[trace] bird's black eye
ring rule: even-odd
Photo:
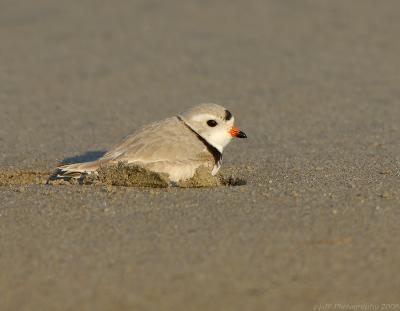
[[[215,127],[218,123],[214,120],[208,120],[207,123],[210,127]]]

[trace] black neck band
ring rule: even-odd
[[[188,129],[194,133],[201,142],[205,145],[207,149],[213,156],[215,163],[215,165],[219,165],[221,163],[222,159],[222,154],[218,149],[213,146],[202,137],[194,130],[179,116],[176,117],[188,128]]]

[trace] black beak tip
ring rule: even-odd
[[[247,136],[243,131],[239,131],[239,132],[236,137],[239,138],[247,138]]]

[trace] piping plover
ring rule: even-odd
[[[77,178],[96,172],[100,166],[124,162],[130,164],[136,164],[152,171],[167,174],[172,182],[184,181],[192,177],[200,166],[209,167],[212,175],[217,173],[221,165],[223,151],[233,137],[247,138],[246,134],[234,126],[234,116],[223,107],[215,104],[208,103],[196,106],[178,115],[143,127],[133,134],[126,137],[97,161],[62,165],[57,166],[56,178],[72,177]]]

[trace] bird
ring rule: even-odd
[[[235,118],[230,111],[219,105],[211,103],[205,103],[195,106],[175,116],[143,126],[132,134],[127,136],[97,160],[88,162],[58,165],[55,174],[55,178],[74,178],[78,179],[91,174],[97,174],[97,170],[104,165],[111,165],[121,163],[134,164],[145,168],[153,172],[166,174],[171,182],[179,182],[187,180],[193,177],[199,167],[203,166],[210,169],[211,175],[216,175],[222,164],[222,155],[225,148],[233,138],[247,138],[246,134],[234,125]]]

